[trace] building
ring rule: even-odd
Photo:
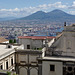
[[[40,64],[38,62],[38,58],[42,58],[42,47],[43,49],[45,45],[46,48],[45,42],[46,43],[47,43],[49,47],[51,44],[52,44],[55,38],[56,37],[48,37],[38,36],[40,37],[36,36],[19,36],[21,37],[17,37],[19,38],[19,42],[20,44],[24,44],[25,49],[24,50],[18,49],[17,48],[15,55],[16,53],[16,65],[15,63],[16,67],[16,70],[17,74],[21,75],[25,75],[23,74],[28,75],[41,75],[42,74],[41,70],[42,68]],[[39,50],[40,48],[41,50]]]
[[[0,43],[0,68],[2,71],[0,73],[3,74],[4,74],[8,71],[9,71],[13,74],[15,72],[12,73],[12,71],[15,71],[18,75],[26,75],[24,74],[29,75],[38,75],[39,71],[38,67],[39,69],[38,60],[37,59],[42,57],[42,51],[40,50],[30,50],[26,49],[28,50],[24,49],[24,46],[20,44],[12,44],[4,43]]]
[[[15,62],[16,64],[15,64],[15,70],[16,70],[16,72],[18,75],[39,75],[39,73],[41,73],[41,70],[39,68],[41,68],[41,65],[38,64],[38,58],[42,58],[42,51],[41,50],[21,50],[21,49],[16,49],[15,56],[16,59],[15,59]],[[41,75],[41,74],[40,75]]]
[[[27,49],[29,49],[38,50],[43,48],[45,44],[45,40],[47,39],[49,43],[53,38],[54,38],[56,37],[51,37],[47,36],[49,37],[45,36],[20,36],[18,37],[19,41],[19,44],[24,44],[24,48]]]
[[[0,43],[0,69],[4,71],[2,72],[1,70],[0,72],[2,75],[5,71],[5,73],[8,71],[12,71],[10,72],[15,71],[17,71],[15,72],[19,75],[26,75],[24,74],[29,75],[38,75],[39,72],[38,69],[39,71],[38,67],[39,69],[38,60],[37,59],[42,57],[42,51],[40,50],[27,50],[29,49],[25,50],[24,47],[24,45],[18,44],[12,44],[4,43]]]
[[[75,46],[75,24],[70,25],[72,26],[66,26],[65,24],[64,29],[64,31],[59,35],[55,37],[42,37],[28,36],[18,37],[19,39],[19,43],[24,44],[24,48],[23,45],[19,45],[15,44],[16,45],[5,44],[1,44],[1,45],[0,49],[1,47],[0,53],[1,51],[0,60],[0,65],[1,69],[5,69],[6,71],[6,69],[10,70],[14,69],[18,75],[75,75],[75,48],[74,44]],[[34,50],[34,48],[39,49],[37,48],[42,48],[42,52],[41,50]]]
[[[5,39],[4,37],[0,37],[0,43],[9,43],[9,40]]]
[[[53,56],[49,57],[44,57],[41,59],[39,59],[39,64],[41,61],[42,69],[42,71],[41,69],[42,73],[41,75],[75,75],[75,58],[69,57]]]
[[[42,67],[42,75],[75,75],[75,45],[74,47],[75,43],[75,24],[71,24],[73,25],[67,26],[65,24],[63,32],[59,35],[55,37],[57,38],[53,40],[55,41],[51,44],[51,46],[50,47],[46,47],[44,51],[43,49],[43,52],[42,59],[38,59],[39,63],[41,63]]]
[[[0,43],[0,69],[4,70],[8,70],[13,71],[11,70],[15,69],[15,49],[24,49],[24,46],[20,44],[12,44],[4,43]]]
[[[52,51],[53,48],[54,52],[58,52],[58,56],[59,55],[68,56],[75,56],[75,24],[73,24],[69,26],[64,26],[64,29],[62,33],[58,36],[56,38],[54,42],[49,49],[50,50]],[[53,53],[56,55],[57,55],[57,54]],[[59,54],[59,52],[60,52],[60,53]]]

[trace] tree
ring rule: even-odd
[[[13,43],[16,43],[16,39],[15,38]]]
[[[10,38],[9,43],[13,43],[13,40],[11,39]]]

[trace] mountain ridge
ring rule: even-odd
[[[62,20],[61,18],[63,18],[63,20],[69,20],[70,20],[70,17],[73,21],[75,18],[74,19],[75,15],[72,15],[65,12],[61,10],[57,9],[54,10],[50,12],[46,13],[42,11],[38,11],[28,16],[21,18],[19,19],[22,20],[36,20],[34,19],[39,20],[52,20],[50,19],[58,20],[58,19]]]

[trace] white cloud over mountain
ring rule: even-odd
[[[74,9],[75,9],[75,2],[74,0],[72,6],[70,6],[67,8]]]
[[[75,6],[75,1],[74,1],[72,6]]]
[[[19,17],[23,17],[33,13],[37,11],[38,11],[42,10],[47,11],[51,9],[69,9],[67,8],[74,9],[75,7],[75,0],[71,6],[65,5],[67,4],[62,4],[62,2],[58,2],[51,4],[46,4],[40,5],[36,7],[29,7],[21,8],[7,9],[0,9],[0,17],[5,17],[12,16]],[[71,11],[68,13],[75,14],[74,11]]]
[[[74,14],[75,16],[75,11],[69,11],[70,14]]]

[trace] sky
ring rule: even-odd
[[[0,18],[7,17],[24,17],[36,12],[39,11],[49,12],[53,10],[58,9],[65,11],[65,12],[70,14],[75,15],[75,0],[0,0]]]

